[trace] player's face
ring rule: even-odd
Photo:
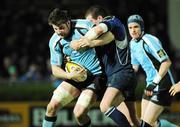
[[[141,35],[141,29],[139,24],[134,22],[133,23],[129,23],[128,26],[129,31],[130,35],[133,39],[136,39],[140,37]]]
[[[94,17],[90,14],[86,16],[86,19],[92,22],[97,25],[99,24],[99,21],[100,23],[103,19],[104,18],[100,18],[103,16],[98,16],[97,19],[93,18]]]
[[[70,32],[70,22],[66,22],[68,23],[61,24],[60,26],[57,26],[53,24],[52,26],[56,34],[57,33],[60,37],[64,38],[68,36]]]

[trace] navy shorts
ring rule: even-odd
[[[170,106],[172,101],[172,95],[171,97],[169,93],[169,89],[170,89],[172,85],[171,80],[167,74],[161,81],[159,85],[159,88],[157,92],[156,90],[153,94],[153,96],[146,96],[144,93],[143,98],[144,99],[151,101],[156,104],[163,106]]]
[[[137,85],[137,82],[135,73],[133,72],[132,72],[121,71],[117,72],[107,78],[107,83],[108,87],[113,87],[119,89],[123,94],[125,98],[125,101],[134,101],[136,100],[135,95],[135,89]]]
[[[160,91],[154,93],[153,96],[145,96],[147,95],[143,94],[143,99],[149,100],[150,101],[158,105],[165,106],[170,106],[172,101],[172,96],[170,96],[169,91],[169,89]]]
[[[103,75],[89,75],[85,81],[83,82],[76,82],[72,80],[64,80],[69,83],[73,86],[80,90],[80,91],[84,89],[90,89],[94,91],[98,97],[101,96],[101,98],[104,93],[104,91],[106,87],[105,83],[106,81],[106,77]]]

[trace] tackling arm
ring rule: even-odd
[[[108,32],[106,33],[94,40],[90,40],[85,37],[84,36],[84,41],[82,41],[81,45],[82,49],[84,47],[88,47],[92,48],[93,47],[105,45],[113,41],[114,39],[114,35],[110,32]]]
[[[100,23],[100,24],[94,27],[88,31],[85,35],[85,37],[89,39],[89,40],[93,40],[97,38],[104,33],[108,31],[108,28],[106,24],[102,23]]]
[[[86,47],[94,47],[104,45],[110,43],[113,39],[114,41],[114,35],[110,32],[106,32],[108,31],[108,27],[105,25],[107,24],[101,23],[100,24],[96,26],[91,29],[79,40],[73,40],[70,45],[72,49],[73,48],[75,50],[79,50]]]

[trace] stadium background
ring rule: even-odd
[[[167,51],[173,63],[172,67],[177,81],[179,81],[180,79],[178,75],[180,72],[180,28],[179,24],[180,20],[180,0],[147,0],[149,1],[141,0],[89,0],[91,1],[83,0],[8,0],[1,0],[0,9],[0,127],[40,127],[41,122],[44,114],[46,105],[50,98],[53,90],[58,84],[58,80],[51,76],[51,71],[49,67],[49,56],[48,41],[53,32],[47,23],[47,17],[49,13],[53,8],[58,7],[69,10],[73,18],[82,18],[86,9],[91,5],[97,4],[102,5],[108,9],[114,15],[120,18],[125,25],[129,15],[136,13],[140,14],[144,18],[145,24],[145,31],[159,37],[165,50]],[[167,118],[167,119],[180,125],[180,96],[179,94],[174,97],[174,102],[170,109],[165,111],[161,117]],[[76,126],[72,115],[72,109],[73,103],[68,106],[68,107],[59,112],[58,126],[69,127]],[[113,126],[113,122],[103,116],[99,111],[96,105],[90,113],[93,119],[93,126],[102,127],[109,126],[107,127]],[[138,74],[138,80],[139,84],[137,90],[137,96],[138,104],[137,102],[138,115],[140,111],[139,101],[144,87],[144,77],[141,71]]]

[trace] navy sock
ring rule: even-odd
[[[107,116],[111,118],[115,123],[121,127],[131,127],[131,126],[124,114],[118,110],[117,109],[116,107],[112,107],[104,114]]]

